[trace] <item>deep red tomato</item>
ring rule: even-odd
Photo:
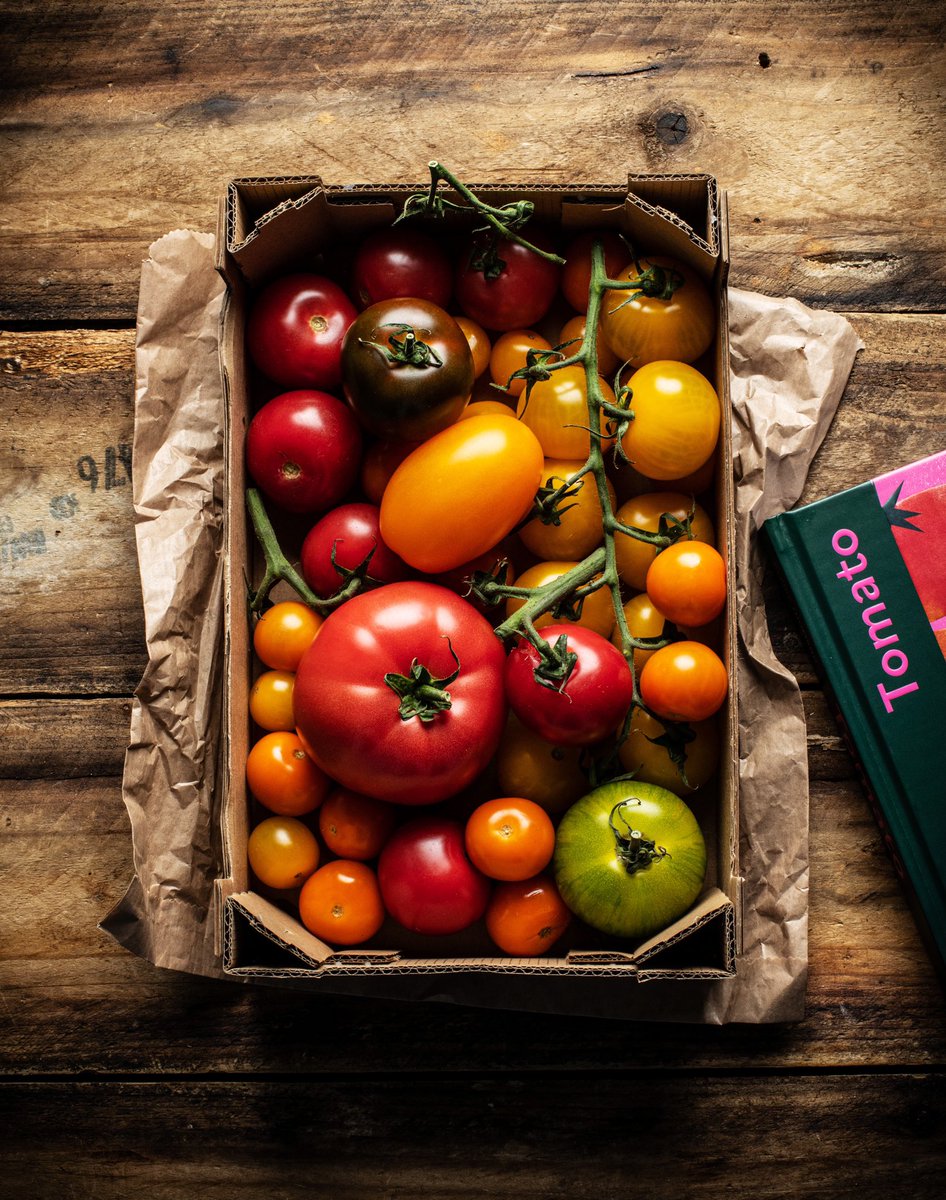
[[[473,236],[461,254],[455,285],[456,298],[463,312],[486,329],[501,331],[528,328],[541,319],[549,309],[556,295],[560,273],[560,267],[515,242],[500,240],[496,247],[495,268],[477,266],[489,252],[491,236],[486,233]],[[543,231],[529,229],[525,235],[528,240],[543,250],[553,250],[553,242]],[[491,278],[494,269],[497,273]]]
[[[561,289],[569,304],[580,313],[584,313],[588,307],[591,272],[591,256],[594,243],[598,239],[602,243],[605,270],[608,278],[615,278],[630,259],[630,252],[618,233],[611,231],[585,231],[575,236],[569,244],[564,255],[566,262],[562,270]]]
[[[448,305],[452,290],[452,265],[446,252],[439,243],[419,230],[400,226],[378,230],[369,234],[359,246],[354,260],[353,275],[355,297],[363,309],[383,300],[408,297],[426,300],[442,308]]]
[[[417,933],[435,935],[456,933],[478,920],[484,914],[490,895],[490,883],[472,864],[465,854],[463,826],[445,818],[427,817],[410,822],[394,833],[382,852],[378,867],[378,875],[384,906],[394,920]]]
[[[460,791],[487,765],[500,740],[506,715],[502,685],[504,653],[489,624],[469,603],[442,587],[424,582],[401,582],[356,595],[329,615],[299,666],[293,691],[297,726],[312,755],[342,785],[377,798],[413,805],[437,802]],[[409,693],[413,682],[417,701],[412,705]]]
[[[379,583],[388,583],[405,579],[410,571],[405,563],[381,539],[379,520],[380,510],[373,504],[354,502],[333,509],[315,524],[301,546],[301,567],[304,578],[315,593],[324,598],[334,595],[346,582],[345,571],[353,571],[371,554],[367,569],[367,579]],[[334,549],[335,564],[331,561]]]
[[[421,442],[457,420],[470,396],[474,380],[473,355],[466,337],[451,315],[437,305],[421,299],[399,298],[379,302],[364,311],[351,325],[345,337],[342,352],[342,374],[346,399],[363,427],[376,437]]]
[[[357,478],[361,458],[362,440],[357,422],[348,408],[337,398],[321,391],[301,390],[281,394],[264,404],[251,420],[246,437],[246,459],[250,476],[264,494],[290,512],[303,513],[325,511],[341,500]]]
[[[530,642],[522,638],[508,655],[505,676],[507,697],[511,707],[522,722],[550,743],[561,745],[588,745],[600,741],[617,730],[633,697],[633,680],[626,659],[609,641],[591,630],[576,625],[552,625],[541,629],[541,636],[553,647],[561,636],[567,635],[567,650],[578,656],[564,685],[545,686],[536,679],[535,672],[542,662],[539,652]]]
[[[249,353],[257,367],[272,380],[286,388],[335,388],[341,380],[341,346],[346,331],[357,315],[357,310],[343,290],[329,279],[313,274],[295,274],[277,280],[265,287],[252,306],[247,320],[246,341]]]

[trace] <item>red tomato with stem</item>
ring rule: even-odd
[[[258,368],[277,384],[289,389],[308,388],[329,389],[337,387],[341,380],[341,348],[345,333],[357,315],[357,310],[342,289],[330,279],[314,274],[295,274],[277,280],[265,287],[251,307],[247,321],[246,342],[250,356]]]
[[[252,418],[246,434],[246,457],[249,474],[266,497],[292,513],[309,513],[327,510],[340,501],[356,481],[361,460],[362,436],[355,417],[343,402],[325,392],[303,390],[280,394],[264,404]]]
[[[460,264],[455,283],[455,296],[463,312],[487,330],[501,331],[528,328],[540,321],[551,306],[557,292],[560,273],[559,265],[512,241],[501,239],[496,243],[489,233],[474,235],[461,253]],[[546,252],[553,249],[552,239],[543,231],[529,229],[524,235],[528,241]],[[495,244],[495,255],[490,253]]]
[[[298,666],[294,692],[295,715],[300,734],[318,763],[345,787],[381,799],[409,805],[429,804],[449,797],[470,783],[489,762],[501,737],[506,713],[502,685],[504,652],[489,623],[466,601],[444,588],[425,582],[400,582],[357,594],[327,617],[314,644]]]
[[[303,542],[301,550],[301,566],[303,576],[316,595],[325,598],[332,596],[344,586],[350,572],[359,567],[370,554],[365,581],[387,583],[405,579],[409,573],[408,567],[383,541],[380,531],[380,510],[376,505],[356,502],[334,508],[313,526]]]

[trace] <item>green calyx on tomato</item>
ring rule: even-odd
[[[359,339],[360,344],[372,347],[379,351],[390,365],[405,365],[421,368],[431,367],[435,368],[444,366],[444,360],[433,347],[418,339],[412,326],[405,323],[392,323],[379,327],[392,329],[386,345],[363,338]]]
[[[612,809],[609,816],[609,823],[617,844],[617,857],[629,875],[637,871],[648,868],[651,864],[668,856],[668,852],[665,847],[659,846],[628,821],[624,813],[634,802],[629,799],[621,799]],[[624,826],[624,831],[620,830],[615,823],[615,818],[618,814]]]
[[[537,639],[535,644],[541,658],[533,673],[534,680],[541,686],[556,692],[563,692],[570,676],[578,659],[578,655],[569,649],[567,635],[563,633],[551,645],[542,638]]]
[[[457,666],[452,673],[442,678],[434,678],[430,670],[415,658],[411,663],[410,672],[407,676],[390,671],[384,675],[384,681],[400,699],[399,716],[405,721],[417,717],[423,722],[430,722],[440,713],[451,709],[452,700],[446,687],[457,679],[460,671],[460,662],[448,638],[446,643]]]
[[[642,271],[637,263],[638,274],[632,288],[625,300],[610,311],[614,313],[640,296],[667,301],[671,299],[676,291],[685,284],[684,277],[677,271],[669,267],[653,264]]]

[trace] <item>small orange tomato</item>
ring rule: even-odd
[[[703,626],[720,614],[725,606],[727,586],[725,564],[720,554],[713,547],[698,541],[685,540],[673,544],[659,553],[649,568],[646,581],[647,594],[666,618],[681,626]]]
[[[328,863],[307,878],[299,897],[299,911],[302,922],[311,933],[331,945],[351,946],[365,942],[375,935],[381,927],[385,915],[376,874],[361,862],[340,859]]]
[[[728,681],[726,668],[719,656],[709,647],[694,641],[682,641],[673,643],[655,652],[644,665],[639,684],[642,699],[647,707],[664,720],[691,722],[707,720],[719,710],[727,695]]]
[[[328,849],[341,858],[367,861],[377,857],[394,827],[397,812],[392,805],[344,788],[337,788],[328,797],[319,811],[319,831]]]
[[[283,601],[266,610],[258,619],[253,635],[254,649],[257,655],[266,666],[277,670],[294,672],[302,656],[311,644],[320,628],[323,618],[306,605],[296,601]]]
[[[465,830],[465,842],[468,855],[475,866],[489,878],[506,881],[521,881],[532,877],[547,866],[554,852],[555,832],[551,819],[543,808],[527,798],[497,798],[480,805],[469,817]]]
[[[536,434],[546,457],[552,458],[583,461],[588,457],[590,445],[587,387],[585,371],[581,365],[571,365],[553,371],[549,379],[535,383],[527,402],[524,393],[519,399],[517,414],[522,422]],[[613,404],[615,400],[614,393],[605,380],[599,378],[599,386],[605,402]],[[604,448],[614,443],[613,437],[602,436],[601,444]],[[601,420],[601,429],[605,430],[607,421]]]
[[[551,350],[551,345],[544,337],[532,330],[519,329],[503,333],[496,340],[490,353],[489,368],[492,381],[514,396],[521,395],[526,385],[526,380],[521,378],[515,379],[511,378],[514,373],[528,365],[528,351],[533,350]]]
[[[545,523],[537,516],[518,531],[520,540],[533,554],[542,559],[580,560],[603,541],[602,510],[594,475],[589,473],[576,480],[557,504],[558,523]],[[583,468],[583,462],[546,459],[543,474],[543,487],[557,490],[564,485]],[[613,511],[617,504],[613,487],[608,480],[607,487]]]
[[[586,315],[578,314],[567,321],[560,331],[558,343],[563,346],[562,353],[569,356],[578,352],[585,333]],[[599,324],[596,342],[598,374],[603,377],[611,377],[620,365],[620,361],[605,341]]]
[[[681,524],[689,517],[692,539],[710,544],[716,539],[713,525],[707,513],[690,495],[666,491],[646,493],[633,498],[621,506],[616,515],[618,521],[626,527],[640,529],[648,533],[660,533],[661,517],[673,534],[673,523]],[[645,591],[647,571],[657,555],[657,548],[628,534],[617,533],[615,537],[615,552],[618,572],[623,583],[638,592]],[[681,537],[686,535],[677,530]]]
[[[246,773],[249,789],[259,802],[272,811],[287,816],[299,816],[316,810],[323,803],[333,783],[306,753],[299,738],[294,732],[279,731],[267,734],[254,744],[247,757]]]
[[[510,715],[496,757],[497,780],[500,788],[507,794],[528,798],[555,815],[562,812],[589,791],[588,778],[581,766],[582,747],[557,746],[547,742],[519,721],[514,715]]]
[[[633,715],[628,735],[619,748],[619,758],[623,767],[636,779],[663,787],[678,795],[694,791],[710,779],[718,766],[720,748],[717,725],[713,719],[678,727],[681,735],[679,746],[684,761],[679,766],[672,758],[669,748],[658,740],[667,736],[664,724],[637,708]]]
[[[486,912],[485,921],[489,935],[496,945],[507,954],[517,957],[538,957],[551,949],[570,925],[571,915],[551,878],[543,874],[527,881],[502,883],[496,887]]]
[[[263,729],[269,731],[294,731],[295,724],[292,699],[295,675],[291,672],[271,670],[263,673],[255,681],[249,693],[249,709],[252,719]]]
[[[474,378],[479,378],[488,367],[490,359],[491,344],[488,336],[481,326],[464,315],[454,316],[454,319],[463,332],[469,344],[473,358]]]
[[[610,637],[616,619],[609,589],[605,587],[600,587],[585,596],[577,607],[570,603],[563,607],[557,606],[534,620],[535,628],[540,629],[553,624],[570,622],[593,630],[606,638]],[[536,564],[528,568],[517,577],[515,587],[530,588],[542,587],[565,574],[577,565],[578,561],[548,561]],[[527,602],[523,597],[509,597],[506,606],[506,616],[510,616]]]
[[[269,887],[282,890],[298,887],[316,870],[319,862],[319,848],[315,836],[302,822],[291,817],[277,816],[265,819],[254,828],[248,839],[248,856],[250,867],[260,882]]]
[[[616,279],[630,259],[630,251],[616,231],[584,231],[573,238],[565,252],[565,264],[562,270],[560,287],[569,304],[581,314],[588,308],[591,271],[592,248],[595,240],[600,240],[602,244],[605,270],[608,278]]]

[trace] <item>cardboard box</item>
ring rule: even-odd
[[[733,685],[719,724],[723,743],[718,781],[711,794],[695,803],[708,843],[707,887],[693,909],[669,928],[639,945],[602,944],[601,938],[563,940],[548,957],[529,959],[502,957],[478,928],[451,938],[418,938],[387,922],[370,947],[333,951],[275,902],[249,889],[246,853],[248,814],[244,767],[250,734],[247,702],[252,670],[251,635],[246,603],[247,583],[259,569],[244,509],[245,479],[243,441],[250,414],[249,382],[243,344],[245,314],[254,289],[275,275],[315,264],[318,253],[391,222],[409,194],[426,190],[426,184],[328,186],[317,177],[233,180],[221,202],[216,263],[228,286],[220,351],[227,398],[227,662],[226,799],[222,813],[225,872],[217,887],[219,934],[226,972],[237,977],[268,979],[389,976],[403,973],[510,972],[552,976],[631,976],[640,981],[720,979],[734,974],[737,949],[739,900],[735,626],[732,602],[727,609],[723,653]],[[642,253],[671,255],[697,270],[717,297],[719,317],[710,370],[725,414],[729,413],[726,284],[728,261],[726,202],[712,178],[702,175],[632,175],[626,185],[470,184],[475,192],[494,205],[525,197],[535,203],[536,219],[570,234],[585,229],[613,228],[625,232]],[[726,560],[733,597],[733,499],[729,421],[723,419],[716,478],[715,515],[719,548]]]

